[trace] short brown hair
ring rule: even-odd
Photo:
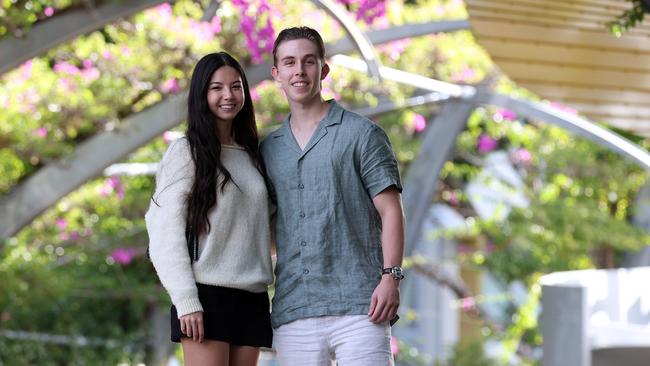
[[[302,26],[300,27],[293,27],[282,30],[278,35],[274,43],[273,50],[273,54],[274,66],[277,62],[276,55],[277,49],[282,42],[300,39],[305,39],[310,41],[316,45],[319,58],[324,61],[325,57],[325,49],[323,39],[317,31],[309,27]]]

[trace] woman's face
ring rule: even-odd
[[[216,70],[213,74],[208,86],[207,101],[210,109],[218,121],[232,122],[236,115],[243,107],[245,98],[244,95],[244,86],[239,72],[233,67],[224,65]]]

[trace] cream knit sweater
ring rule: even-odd
[[[223,193],[217,186],[217,204],[208,215],[212,230],[199,238],[199,260],[191,264],[187,248],[185,234],[186,198],[191,189],[194,173],[194,164],[191,156],[189,144],[185,137],[172,142],[163,158],[156,173],[156,190],[145,219],[150,242],[149,247],[152,262],[163,285],[170,295],[179,317],[203,309],[198,297],[196,283],[235,288],[253,292],[264,292],[273,279],[270,250],[269,207],[268,196],[264,180],[252,163],[251,159],[242,147],[222,146],[221,159],[233,179],[225,187]]]

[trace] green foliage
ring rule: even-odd
[[[642,23],[645,15],[650,11],[650,3],[646,0],[629,0],[629,2],[633,4],[631,8],[626,10],[614,20],[606,24],[611,33],[617,37],[621,37],[623,33],[636,26]]]
[[[28,33],[32,25],[38,21],[42,21],[53,15],[54,13],[64,9],[69,9],[73,7],[83,5],[84,1],[77,0],[2,0],[0,8],[0,39],[5,36],[11,36],[20,37]]]
[[[614,154],[556,128],[535,124],[519,118],[505,119],[501,110],[480,107],[470,118],[467,129],[459,136],[453,158],[443,167],[439,200],[457,208],[474,226],[470,235],[487,234],[492,249],[458,258],[489,269],[505,281],[523,280],[531,287],[529,302],[512,310],[506,333],[492,336],[503,341],[510,356],[523,344],[540,345],[535,323],[538,297],[535,288],[539,274],[551,271],[599,266],[594,252],[636,250],[649,241],[646,235],[628,224],[636,192],[647,182],[647,173]],[[146,361],[147,320],[152,308],[169,301],[144,253],[148,241],[143,219],[154,186],[153,177],[148,176],[95,178],[69,194],[15,236],[0,243],[0,329],[101,340],[101,346],[62,345],[0,337],[0,364],[77,365],[134,364]],[[5,195],[43,167],[71,153],[81,143],[103,131],[118,129],[125,119],[187,88],[194,63],[204,54],[225,48],[246,65],[251,63],[237,8],[230,2],[222,2],[217,12],[220,30],[213,35],[200,20],[209,1],[181,0],[133,15],[57,47],[0,77],[0,194]],[[377,48],[380,61],[387,66],[450,82],[477,83],[496,72],[484,51],[476,43],[468,31],[399,40]],[[505,222],[478,221],[464,194],[465,184],[479,173],[484,155],[476,144],[484,135],[497,142],[496,146],[509,152],[525,180],[530,207],[513,210]],[[331,74],[323,82],[325,98],[334,98],[352,109],[376,106],[385,101],[400,103],[417,91],[394,82],[378,82],[363,74],[333,64]],[[417,154],[422,129],[436,114],[440,106],[432,105],[400,110],[373,117],[389,134],[404,177]],[[467,16],[461,1],[426,0],[412,1],[387,1],[387,22],[361,26],[367,29],[442,19],[459,19]],[[327,43],[346,36],[339,24],[309,2],[273,0],[271,19],[276,29],[295,24],[317,24]],[[52,6],[55,14],[85,3],[80,1],[4,1],[0,10],[0,37],[27,32],[34,23],[44,19],[44,8]],[[279,89],[269,80],[254,86],[252,96],[262,136],[280,125],[289,108]],[[125,162],[158,162],[168,145],[168,134],[126,156]],[[478,344],[456,352],[451,364],[491,365]],[[432,364],[416,348],[401,343],[397,359],[408,364]],[[500,93],[531,99],[536,97],[502,77],[495,82]],[[530,160],[521,160],[520,151],[529,152]],[[636,138],[647,149],[647,141]],[[173,131],[182,134],[183,125]]]
[[[499,364],[494,360],[488,357],[485,353],[485,347],[484,340],[478,340],[480,341],[473,342],[465,346],[457,345],[453,348],[450,358],[445,362],[437,363],[436,366],[498,366]]]

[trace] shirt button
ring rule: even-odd
[[[301,183],[299,184],[298,185],[299,190],[300,189],[304,189],[304,185]]]
[[[307,245],[306,241],[303,241],[299,244],[304,247],[305,246]]]
[[[300,219],[301,218],[304,218],[306,216],[304,212],[301,211],[299,214]]]
[[[308,269],[304,269],[303,271],[303,275],[304,273],[305,275],[309,273],[309,270]]]

